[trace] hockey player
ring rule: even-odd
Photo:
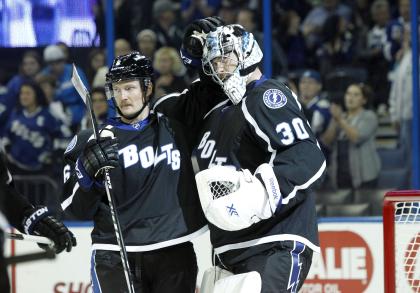
[[[46,207],[34,207],[22,196],[18,193],[14,187],[12,178],[7,168],[1,150],[0,153],[0,292],[6,293],[10,292],[10,286],[8,280],[6,266],[3,255],[3,231],[8,227],[8,223],[23,233],[47,237],[51,239],[54,243],[54,248],[57,254],[65,250],[69,253],[74,245],[76,247],[76,240],[72,233],[67,228],[64,224],[52,216]]]
[[[310,190],[322,178],[326,168],[325,159],[304,115],[296,95],[282,83],[265,77],[258,67],[262,57],[262,53],[252,34],[247,32],[239,25],[220,26],[214,31],[208,26],[211,18],[193,22],[186,30],[182,53],[185,63],[192,65],[201,63],[203,72],[215,82],[224,92],[225,100],[212,108],[202,109],[210,103],[200,103],[202,97],[195,95],[187,90],[178,95],[173,94],[162,98],[154,104],[154,109],[169,116],[174,116],[187,125],[199,125],[200,130],[193,153],[200,171],[196,177],[202,207],[209,222],[210,236],[216,257],[216,264],[236,275],[218,281],[213,292],[250,292],[252,286],[256,292],[297,292],[302,285],[310,268],[313,252],[319,252],[315,202]],[[192,115],[194,111],[207,114],[202,116]],[[241,291],[245,286],[247,291]]]
[[[65,199],[61,206],[82,219],[93,219],[91,275],[93,292],[128,292],[116,238],[100,172],[102,168],[110,168],[112,190],[127,252],[135,291],[143,293],[194,292],[196,284],[197,269],[196,258],[191,240],[207,230],[205,218],[201,210],[191,164],[191,143],[185,130],[178,122],[158,114],[150,114],[149,103],[153,93],[153,68],[149,59],[136,51],[116,58],[106,77],[108,96],[113,99],[120,117],[109,119],[100,130],[101,135],[112,133],[112,137],[102,137],[98,140],[88,140],[91,132],[81,132],[73,139],[65,153],[65,158],[70,165],[65,168],[71,173],[65,184]]]

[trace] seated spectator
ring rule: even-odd
[[[338,188],[372,188],[376,187],[381,166],[375,143],[375,136],[378,125],[378,119],[374,111],[368,109],[368,104],[372,96],[372,92],[368,86],[361,84],[352,84],[347,88],[344,99],[347,112],[343,112],[340,105],[332,104],[330,110],[333,117],[325,134],[324,142],[329,145],[332,151],[329,172],[329,178],[333,187]]]
[[[316,136],[321,143],[323,151],[325,156],[328,157],[328,153],[327,148],[322,145],[323,140],[323,136],[329,124],[331,118],[331,114],[329,109],[330,105],[329,101],[325,99],[321,98],[322,83],[320,74],[314,70],[306,70],[302,75],[299,81],[299,94],[300,100],[303,104],[306,109],[305,113],[313,131]]]
[[[247,9],[239,9],[237,17],[236,22],[244,27],[246,31],[251,32],[260,46],[263,46],[264,41],[264,37],[262,32],[258,31],[257,26],[256,14],[253,10]],[[286,76],[288,69],[287,58],[285,52],[276,40],[272,38],[272,63],[273,61],[272,72],[273,76],[277,76],[279,75]],[[262,63],[265,61],[261,61]]]
[[[237,16],[239,4],[237,7],[235,4],[233,0],[221,0],[221,5],[217,14],[224,22],[227,25],[236,23]]]
[[[153,59],[157,44],[157,39],[156,35],[152,30],[148,29],[143,29],[145,30],[140,31],[137,36],[136,38],[137,42],[137,46],[139,51],[140,52],[151,60],[153,60]]]
[[[11,170],[15,174],[50,174],[51,168],[58,167],[53,165],[53,154],[55,146],[62,145],[65,147],[66,143],[56,143],[63,139],[67,143],[71,136],[70,130],[52,116],[48,109],[47,101],[43,92],[39,86],[32,82],[25,82],[21,87],[19,94],[19,103],[16,109],[11,115],[8,120],[5,134],[3,139]]]
[[[10,80],[7,85],[7,106],[11,109],[17,104],[18,100],[18,96],[21,85],[25,82],[33,80],[38,73],[39,73],[41,69],[42,63],[41,56],[35,51],[31,50],[25,52],[23,56],[22,61],[19,68],[19,73],[14,76]]]
[[[155,19],[154,24],[151,29],[154,31],[157,37],[157,48],[164,46],[170,46],[180,50],[183,36],[183,30],[177,25],[176,12],[179,9],[176,4],[175,4],[169,0],[159,0],[154,2],[153,9],[153,14]]]
[[[185,23],[189,23],[196,19],[201,19],[207,17],[212,16],[216,14],[220,5],[222,1],[220,0],[181,0],[181,8],[182,18]]]
[[[390,19],[390,10],[388,0],[377,0],[372,3],[371,10],[372,18],[374,23],[373,27],[368,31],[365,44],[359,53],[359,57],[368,70],[368,81],[375,93],[375,101],[373,101],[374,107],[377,108],[381,104],[387,105],[388,101],[388,97],[390,85],[388,78],[388,74],[390,66],[389,62],[385,57],[383,52],[386,44],[386,27]]]
[[[49,45],[44,50],[44,61],[46,62],[47,66],[43,69],[42,74],[52,75],[57,81],[54,101],[61,101],[67,114],[70,118],[70,127],[73,133],[75,133],[79,127],[85,111],[85,106],[83,100],[82,100],[71,82],[72,72],[73,72],[72,65],[65,63],[65,56],[62,50],[57,45]],[[88,87],[87,79],[83,71],[78,67],[78,72],[85,85]]]
[[[107,117],[108,113],[108,105],[107,98],[105,93],[105,89],[102,87],[97,87],[92,89],[91,93],[93,110],[96,118],[97,120],[98,125],[100,125],[104,123]],[[92,128],[91,120],[90,115],[85,115],[85,116],[82,121],[81,126],[81,130],[89,128]]]
[[[105,61],[105,54],[104,50],[96,48],[94,48],[89,52],[88,61],[88,65],[86,69],[86,74],[89,84],[92,85],[93,81],[94,78],[99,68],[100,68],[106,65]]]
[[[342,17],[347,21],[349,21],[351,17],[351,9],[345,4],[338,0],[322,0],[320,4],[312,9],[307,15],[303,21],[302,26],[302,31],[306,41],[308,48],[316,48],[320,41],[322,40],[321,35],[323,28],[328,17],[334,14],[338,15]]]
[[[341,16],[335,14],[332,15],[325,21],[322,32],[322,36],[323,42],[316,52],[321,76],[324,76],[338,66],[352,65],[353,55],[353,40],[351,32],[348,29],[345,19]]]
[[[155,83],[155,96],[157,97],[173,92],[180,92],[186,88],[187,86],[186,82],[183,76],[185,75],[186,70],[177,52],[174,48],[168,47],[163,47],[156,51],[153,65],[156,72],[158,76]]]

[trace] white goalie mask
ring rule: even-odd
[[[244,96],[246,91],[246,82],[250,74],[255,70],[262,59],[263,54],[258,44],[255,40],[253,34],[244,30],[242,26],[236,24],[216,28],[217,30],[209,33],[206,38],[206,44],[203,50],[202,64],[204,73],[212,77],[213,80],[221,86],[224,92],[234,104],[238,104]]]

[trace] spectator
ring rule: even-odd
[[[330,123],[325,136],[325,142],[331,146],[332,151],[329,174],[332,186],[338,188],[372,188],[376,187],[380,168],[380,160],[376,149],[375,140],[375,134],[378,127],[378,120],[375,112],[368,110],[368,104],[372,96],[372,92],[368,86],[361,84],[352,84],[347,88],[344,99],[345,99],[346,112],[344,113],[339,105],[332,104],[330,110],[333,118]]]
[[[64,108],[62,102],[54,100],[56,88],[56,80],[53,76],[41,74],[36,77],[36,82],[42,90],[49,106],[49,110],[52,115],[57,119],[61,121],[65,125],[71,125],[70,117],[65,113]]]
[[[387,59],[388,60],[393,63],[400,60],[404,52],[402,48],[404,33],[404,31],[410,29],[410,0],[398,0],[398,8],[399,14],[398,18],[394,19],[388,23],[386,30],[387,35],[387,39],[386,44],[384,48],[384,54]]]
[[[21,85],[25,82],[32,80],[41,69],[42,63],[40,55],[36,51],[30,50],[24,53],[21,64],[20,63],[19,73],[12,77],[12,79],[8,82],[7,87],[7,105],[10,110],[16,105],[19,92]]]
[[[63,52],[65,57],[65,61],[67,62],[71,62],[70,53],[70,49],[66,43],[61,41],[57,42],[56,44]]]
[[[153,9],[153,13],[155,20],[152,30],[156,33],[157,39],[157,47],[159,48],[163,46],[170,46],[179,49],[181,45],[183,34],[182,30],[177,26],[176,19],[176,12],[178,8],[176,4],[168,0],[159,0],[154,3]]]
[[[11,115],[8,121],[4,138],[4,144],[12,173],[19,174],[50,174],[51,169],[53,160],[54,145],[61,145],[61,143],[56,143],[55,141],[65,140],[64,145],[66,144],[71,136],[70,130],[52,116],[48,109],[47,101],[43,92],[39,86],[33,82],[25,82],[22,86],[19,93],[19,104],[16,110]]]
[[[316,53],[321,76],[324,76],[338,66],[344,66],[352,64],[353,52],[353,40],[352,35],[349,31],[345,19],[341,16],[334,14],[327,18],[324,24],[322,34],[323,41]]]
[[[221,5],[217,14],[224,22],[226,24],[233,24],[236,22],[237,16],[237,12],[238,6],[235,6],[232,0],[222,0]]]
[[[116,39],[114,42],[114,55],[116,56],[120,56],[125,55],[133,51],[130,44],[127,40],[123,39]],[[105,76],[108,71],[108,67],[105,65],[98,69],[92,83],[93,88],[94,87],[104,87],[105,85]]]
[[[92,85],[93,81],[94,78],[99,68],[100,68],[106,65],[105,62],[105,53],[102,49],[94,48],[89,53],[88,60],[89,64],[87,68],[86,69],[86,74],[89,84]]]
[[[153,66],[159,76],[156,80],[155,87],[155,96],[159,97],[165,94],[173,92],[180,92],[185,89],[187,85],[183,76],[185,74],[186,70],[177,52],[174,48],[168,47],[161,47],[155,54],[155,58]]]
[[[149,58],[150,60],[154,60],[153,59],[157,44],[157,39],[156,35],[153,30],[147,29],[143,29],[145,30],[140,31],[136,37],[138,50],[145,56]]]
[[[321,34],[324,24],[328,17],[334,14],[340,15],[347,21],[349,21],[351,17],[351,9],[340,1],[336,0],[322,0],[320,5],[313,8],[308,14],[304,20],[302,24],[302,31],[306,41],[308,48],[315,48],[320,41]]]
[[[331,118],[331,114],[329,109],[330,105],[329,101],[325,99],[321,98],[322,83],[320,73],[314,70],[306,70],[302,75],[299,82],[299,96],[301,101],[307,110],[307,118],[310,123],[312,130],[318,139],[322,137],[328,126]]]
[[[92,89],[91,93],[93,109],[98,125],[102,125],[105,121],[107,119],[108,109],[107,96],[106,98],[105,89],[102,87],[97,87]],[[92,128],[91,120],[89,115],[85,115],[85,116],[82,121],[81,126],[81,130],[87,129],[88,128]]]
[[[405,31],[404,35],[402,59],[395,65],[394,76],[391,86],[389,98],[389,110],[391,121],[398,132],[399,136],[400,145],[404,147],[408,156],[406,161],[411,162],[411,141],[413,109],[412,80],[412,51],[410,41],[411,40],[409,31]]]
[[[51,75],[57,80],[57,85],[54,100],[62,102],[66,113],[70,118],[70,127],[72,132],[76,132],[79,127],[85,111],[85,105],[71,82],[72,72],[73,72],[72,65],[65,62],[65,56],[62,50],[57,45],[49,45],[44,50],[44,60],[47,65],[41,73]],[[79,75],[85,84],[87,85],[87,80],[83,71],[79,67],[78,69]]]
[[[238,11],[236,22],[241,25],[249,32],[253,33],[254,36],[257,42],[263,46],[264,37],[262,33],[257,30],[257,24],[255,12],[249,9],[243,8]],[[285,53],[279,44],[275,39],[272,39],[272,63],[273,61],[272,72],[273,76],[282,75],[284,76],[287,75],[288,66],[287,63],[287,58]]]
[[[217,14],[217,12],[221,3],[221,0],[182,0],[181,5],[182,18],[184,23],[188,23],[194,20],[212,16],[213,15]]]
[[[379,105],[384,105],[383,108],[388,102],[388,97],[390,88],[390,84],[388,78],[389,67],[390,65],[383,53],[387,38],[386,33],[386,27],[390,19],[390,12],[389,3],[385,0],[375,0],[371,7],[371,12],[374,23],[373,27],[367,33],[366,45],[362,52],[361,57],[363,62],[368,70],[368,83],[372,86],[375,93],[375,101],[373,101],[375,108],[379,108]]]

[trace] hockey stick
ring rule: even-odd
[[[35,242],[41,244],[45,244],[51,247],[54,245],[54,242],[48,238],[40,236],[31,235],[15,233],[5,233],[5,237],[9,239],[15,240],[19,240]]]
[[[5,261],[7,265],[12,265],[25,262],[29,262],[33,261],[49,259],[55,259],[56,255],[54,251],[55,250],[49,249],[47,251],[35,253],[26,254],[15,256],[13,256],[5,258]]]
[[[115,208],[115,203],[114,198],[111,193],[112,187],[109,172],[106,167],[104,170],[104,177],[105,175],[104,183],[108,200],[110,210],[116,238],[118,244],[120,248],[120,254],[124,270],[127,286],[130,293],[135,293],[130,271],[128,259],[127,254],[122,235],[120,224]],[[78,73],[75,65],[73,63],[73,72],[71,81],[73,85],[83,100],[87,107],[90,117],[92,124],[94,137],[97,141],[100,136],[99,135],[98,126],[95,115],[93,110],[91,97],[90,94],[84,85]]]

